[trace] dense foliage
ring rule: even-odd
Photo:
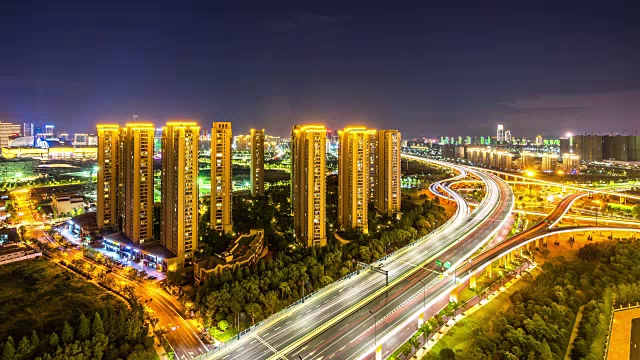
[[[209,279],[199,288],[195,301],[196,306],[207,325],[218,325],[217,329],[222,330],[218,322],[237,324],[238,314],[247,317],[240,317],[240,329],[268,316],[302,297],[303,293],[308,294],[354,271],[353,260],[369,262],[381,257],[394,249],[404,246],[417,237],[430,231],[445,221],[446,216],[443,208],[428,200],[421,204],[404,203],[403,208],[403,216],[401,220],[388,223],[378,231],[374,231],[345,245],[333,239],[329,239],[327,247],[321,248],[277,247],[274,255],[268,258],[259,260],[256,265],[223,272],[220,276]],[[267,236],[268,242],[273,241]]]
[[[142,306],[135,302],[130,310],[123,304],[104,308],[96,312],[89,318],[82,314],[70,324],[67,320],[59,326],[57,330],[47,334],[39,333],[33,330],[30,336],[25,336],[16,342],[10,335],[2,346],[1,360],[41,359],[74,359],[79,360],[100,359],[111,360],[120,359],[141,360],[150,358],[153,351],[153,338],[148,336],[148,330]]]
[[[640,297],[640,242],[633,240],[624,240],[618,243],[587,244],[578,251],[576,261],[568,262],[561,257],[555,265],[547,261],[543,267],[544,272],[537,277],[530,287],[514,293],[511,297],[511,306],[504,312],[496,315],[486,327],[474,329],[475,336],[472,346],[454,355],[460,359],[562,359],[566,350],[571,330],[580,306],[585,305],[583,317],[571,356],[575,359],[602,359],[608,327],[612,303],[637,301]],[[428,354],[429,359],[440,358],[439,354]]]

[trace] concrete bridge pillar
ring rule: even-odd
[[[488,266],[488,270],[489,278],[492,278],[492,263]]]
[[[476,283],[477,277],[475,276],[471,276],[470,278],[470,282],[469,286],[470,288],[474,288],[476,287]]]
[[[538,247],[541,248],[543,247],[544,243],[544,238],[540,238],[539,240],[538,238]]]
[[[375,360],[382,360],[382,344],[378,345],[377,344],[375,355]]]

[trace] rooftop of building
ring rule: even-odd
[[[264,239],[264,231],[260,229],[261,230],[251,230],[250,234],[242,234],[237,239],[230,243],[226,250],[219,254],[215,254],[205,258],[198,262],[200,268],[208,270],[214,269],[219,265],[241,261],[247,257],[253,255],[254,252],[259,250],[257,239]],[[231,256],[230,261],[226,260]]]
[[[98,230],[97,221],[97,212],[86,212],[86,213],[72,217],[71,221],[82,228],[88,231]]]
[[[0,246],[0,256],[23,251],[34,251],[32,248],[26,245],[20,244],[5,244],[7,245]]]

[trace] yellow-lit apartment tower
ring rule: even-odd
[[[376,208],[379,212],[391,215],[399,216],[401,211],[401,157],[400,153],[401,145],[401,133],[397,130],[378,130],[377,135],[376,149],[377,153],[377,178],[375,190],[375,204]]]
[[[338,223],[343,229],[354,228],[360,228],[363,234],[368,234],[368,211],[370,179],[370,132],[364,127],[348,127],[339,132],[338,171]]]
[[[325,206],[326,196],[325,192],[326,152],[326,128],[321,125],[295,125],[292,130],[290,143],[291,153],[291,193],[294,221],[294,234],[298,242],[308,247],[326,245],[326,219]]]
[[[181,269],[184,265],[192,262],[194,252],[198,246],[198,189],[197,185],[198,169],[198,145],[200,128],[196,122],[184,121],[170,121],[162,130],[162,199],[161,222],[161,239],[163,246],[177,256],[177,267]]]
[[[105,228],[110,228],[114,229],[118,227],[118,158],[120,142],[119,137],[119,126],[110,124],[101,124],[97,125],[98,147],[98,164],[97,181],[97,225],[100,229]]]
[[[251,193],[253,197],[264,195],[264,148],[265,134],[264,129],[259,130],[251,129],[251,162],[250,169]]]
[[[153,169],[153,144],[155,128],[153,124],[147,123],[130,123],[120,130],[121,149],[122,153],[120,163],[121,178],[124,192],[122,198],[123,206],[123,233],[135,243],[142,243],[153,238],[153,208],[154,204]]]
[[[214,122],[211,134],[211,197],[210,220],[210,227],[221,233],[232,232],[232,220],[231,216],[232,208],[232,183],[231,179],[232,175],[231,169],[232,165],[232,127],[230,122]]]

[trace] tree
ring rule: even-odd
[[[224,332],[229,328],[229,322],[225,320],[220,320],[217,325],[220,330]]]
[[[15,359],[16,353],[15,349],[15,345],[12,337],[10,335],[4,345],[2,360],[11,360]]]
[[[72,327],[65,320],[61,333],[61,339],[64,344],[69,344],[73,342],[74,338],[74,331]]]
[[[543,248],[541,251],[541,253],[546,263],[546,260],[549,254],[550,254],[550,250],[547,248]]]
[[[49,345],[52,350],[54,350],[58,347],[59,343],[59,339],[58,335],[54,332],[49,336]]]
[[[96,312],[93,321],[91,331],[92,336],[103,335],[104,333],[104,328],[103,323],[99,314],[99,313]]]
[[[262,308],[259,304],[255,303],[250,303],[245,306],[245,310],[247,314],[251,317],[253,326],[255,323],[255,318],[259,318],[261,316],[262,312]]]
[[[543,339],[540,346],[540,350],[541,354],[540,356],[540,360],[552,360],[553,358],[552,353],[546,339]]]
[[[23,225],[18,228],[18,231],[21,241],[25,242],[25,238],[27,230],[25,226]]]
[[[90,321],[83,315],[85,314],[81,314],[80,316],[78,328],[76,337],[78,341],[83,341],[88,339],[90,335]]]
[[[440,359],[445,360],[454,360],[455,358],[455,354],[453,350],[449,348],[444,348],[440,350],[439,355]]]
[[[282,293],[282,298],[284,298],[284,295],[285,293],[290,294],[291,292],[289,285],[287,282],[281,282],[279,286],[280,289]]]
[[[31,343],[36,349],[38,348],[40,344],[40,340],[36,331],[34,330],[32,330],[31,339],[30,338]]]
[[[19,343],[17,350],[17,354],[22,358],[29,358],[34,349],[29,340],[26,336],[24,336]]]

